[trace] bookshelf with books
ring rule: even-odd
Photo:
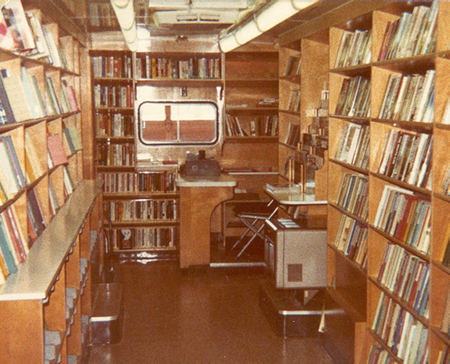
[[[224,60],[225,104],[224,131],[224,141],[220,158],[221,166],[238,181],[238,188],[233,199],[223,203],[222,230],[224,241],[229,237],[242,235],[244,226],[235,215],[238,212],[258,210],[268,202],[263,190],[266,183],[277,183],[278,165],[278,53],[274,47],[268,45],[258,47],[249,44],[225,55]]]
[[[15,0],[2,7],[0,22],[11,30],[15,26],[15,32],[8,33],[18,37],[2,43],[0,51],[0,67],[2,75],[0,90],[2,116],[0,124],[1,158],[0,194],[1,234],[1,274],[0,301],[1,331],[5,333],[14,326],[14,334],[2,335],[1,358],[8,362],[41,363],[50,359],[43,354],[52,352],[63,361],[80,359],[86,351],[86,330],[91,308],[90,284],[93,277],[88,265],[91,253],[91,229],[99,233],[100,211],[98,207],[99,182],[83,182],[83,149],[81,143],[71,151],[64,147],[75,138],[80,142],[83,128],[87,121],[82,119],[79,104],[82,86],[80,66],[84,45],[78,40],[78,36],[68,32],[56,22],[65,16],[53,19],[46,12],[47,8],[37,9],[35,3]],[[64,129],[72,130],[71,138],[64,138]],[[55,346],[48,341],[53,337],[59,343]],[[68,215],[73,220],[73,224],[67,224]],[[64,315],[70,305],[69,316]]]
[[[301,183],[304,191],[315,194],[316,199],[326,199],[327,195],[328,125],[328,33],[320,31],[310,36],[294,41],[288,41],[280,47],[279,74],[279,156],[278,160],[279,170],[278,183],[284,183],[288,182]],[[325,207],[315,207],[309,213],[325,216],[327,213]]]
[[[156,255],[161,259],[173,259],[178,255],[179,221],[179,193],[175,185],[175,181],[177,173],[177,164],[149,171],[136,171],[132,167],[129,172],[124,170],[110,171],[103,171],[98,168],[98,178],[104,182],[104,202],[105,218],[111,222],[109,232],[114,251],[121,261],[155,259]]]
[[[177,164],[171,165],[159,165],[144,171],[137,171],[135,152],[134,90],[137,84],[154,86],[156,92],[167,87],[174,87],[178,82],[189,87],[197,82],[221,82],[215,78],[221,74],[220,69],[215,76],[209,75],[202,78],[192,77],[184,79],[171,74],[162,74],[163,70],[168,71],[169,64],[172,73],[172,62],[175,58],[180,64],[186,60],[189,68],[189,59],[165,53],[147,53],[134,56],[131,52],[120,50],[90,50],[92,76],[94,113],[93,117],[95,134],[95,173],[104,183],[104,203],[105,219],[109,226],[108,231],[114,251],[120,261],[136,261],[150,259],[175,259],[178,253],[179,221],[178,205],[179,201],[179,194],[175,186],[175,178],[178,172]],[[220,62],[212,62],[219,67]],[[196,85],[201,87],[204,83]]]
[[[448,222],[445,217],[449,212],[448,185],[449,166],[446,148],[450,135],[445,119],[450,90],[448,86],[448,36],[445,25],[449,18],[450,7],[444,2],[411,3],[391,2],[382,4],[360,4],[342,14],[341,23],[329,22],[330,50],[329,66],[330,132],[328,175],[328,265],[329,293],[352,317],[354,324],[353,356],[348,362],[415,362],[443,362],[449,347],[448,324],[444,318],[449,306],[447,295],[450,277],[445,257],[448,247]],[[365,258],[361,261],[361,235],[367,240]],[[366,200],[365,214],[361,215],[361,200]],[[394,34],[395,27],[408,29]],[[305,27],[303,33],[310,35],[311,29]],[[371,56],[367,55],[368,49],[364,44],[370,44]],[[359,46],[353,43],[359,33]],[[370,34],[373,40],[364,39]]]

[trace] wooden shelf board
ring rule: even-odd
[[[95,199],[101,190],[102,182],[95,180],[83,180],[71,196],[31,248],[26,261],[20,265],[17,273],[11,274],[6,282],[0,289],[0,301],[45,299],[48,295],[75,241]]]

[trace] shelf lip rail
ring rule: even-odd
[[[101,193],[102,181],[94,180],[84,180],[79,185],[31,248],[26,261],[18,266],[18,272],[11,274],[0,289],[0,301],[25,300],[46,300],[51,291],[68,256],[71,252],[77,237],[82,229],[98,195]]]

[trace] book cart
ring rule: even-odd
[[[448,143],[448,126],[442,122],[448,99],[447,71],[448,37],[445,26],[449,13],[448,3],[444,2],[404,3],[351,2],[332,14],[324,14],[310,24],[280,35],[281,46],[292,42],[293,37],[304,39],[323,29],[329,31],[329,126],[330,130],[328,184],[328,293],[348,314],[348,327],[351,333],[350,345],[345,345],[341,326],[337,328],[332,319],[328,321],[326,338],[337,350],[343,362],[368,363],[402,362],[443,363],[449,351],[448,321],[450,277],[448,267],[443,263],[448,245],[448,215],[447,179],[449,162],[445,147]],[[406,26],[396,39],[393,25],[401,22]],[[410,34],[414,34],[412,44],[408,40]]]
[[[0,136],[3,147],[1,165],[2,172],[1,181],[2,189],[0,209],[1,220],[2,284],[0,288],[0,311],[1,341],[0,356],[5,363],[74,363],[81,362],[89,340],[88,326],[92,308],[91,285],[97,282],[102,273],[97,267],[102,255],[102,207],[100,182],[84,180],[84,162],[89,160],[83,147],[89,148],[84,130],[87,122],[82,111],[82,90],[89,90],[81,73],[82,65],[86,63],[85,38],[64,16],[51,17],[46,13],[61,14],[54,4],[39,10],[40,2],[14,2],[10,3],[10,16],[19,17],[23,9],[34,29],[27,41],[35,45],[26,45],[29,53],[0,49],[0,64],[3,80],[1,104],[9,103],[13,118],[7,113],[0,126]],[[37,36],[45,34],[47,49],[42,48],[44,39]],[[28,32],[24,27],[20,32]]]

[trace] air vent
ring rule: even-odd
[[[176,16],[177,23],[178,22],[196,22],[198,21],[198,17],[197,14],[180,14]]]
[[[220,20],[220,15],[218,14],[200,14],[199,19],[200,21],[209,22],[219,22]]]
[[[238,15],[238,11],[213,11],[203,10],[201,11],[157,11],[153,13],[153,18],[156,28],[161,27],[166,28],[177,25],[181,26],[185,25],[194,24],[197,26],[202,25],[208,26],[208,24],[217,27],[224,28],[233,24]]]

